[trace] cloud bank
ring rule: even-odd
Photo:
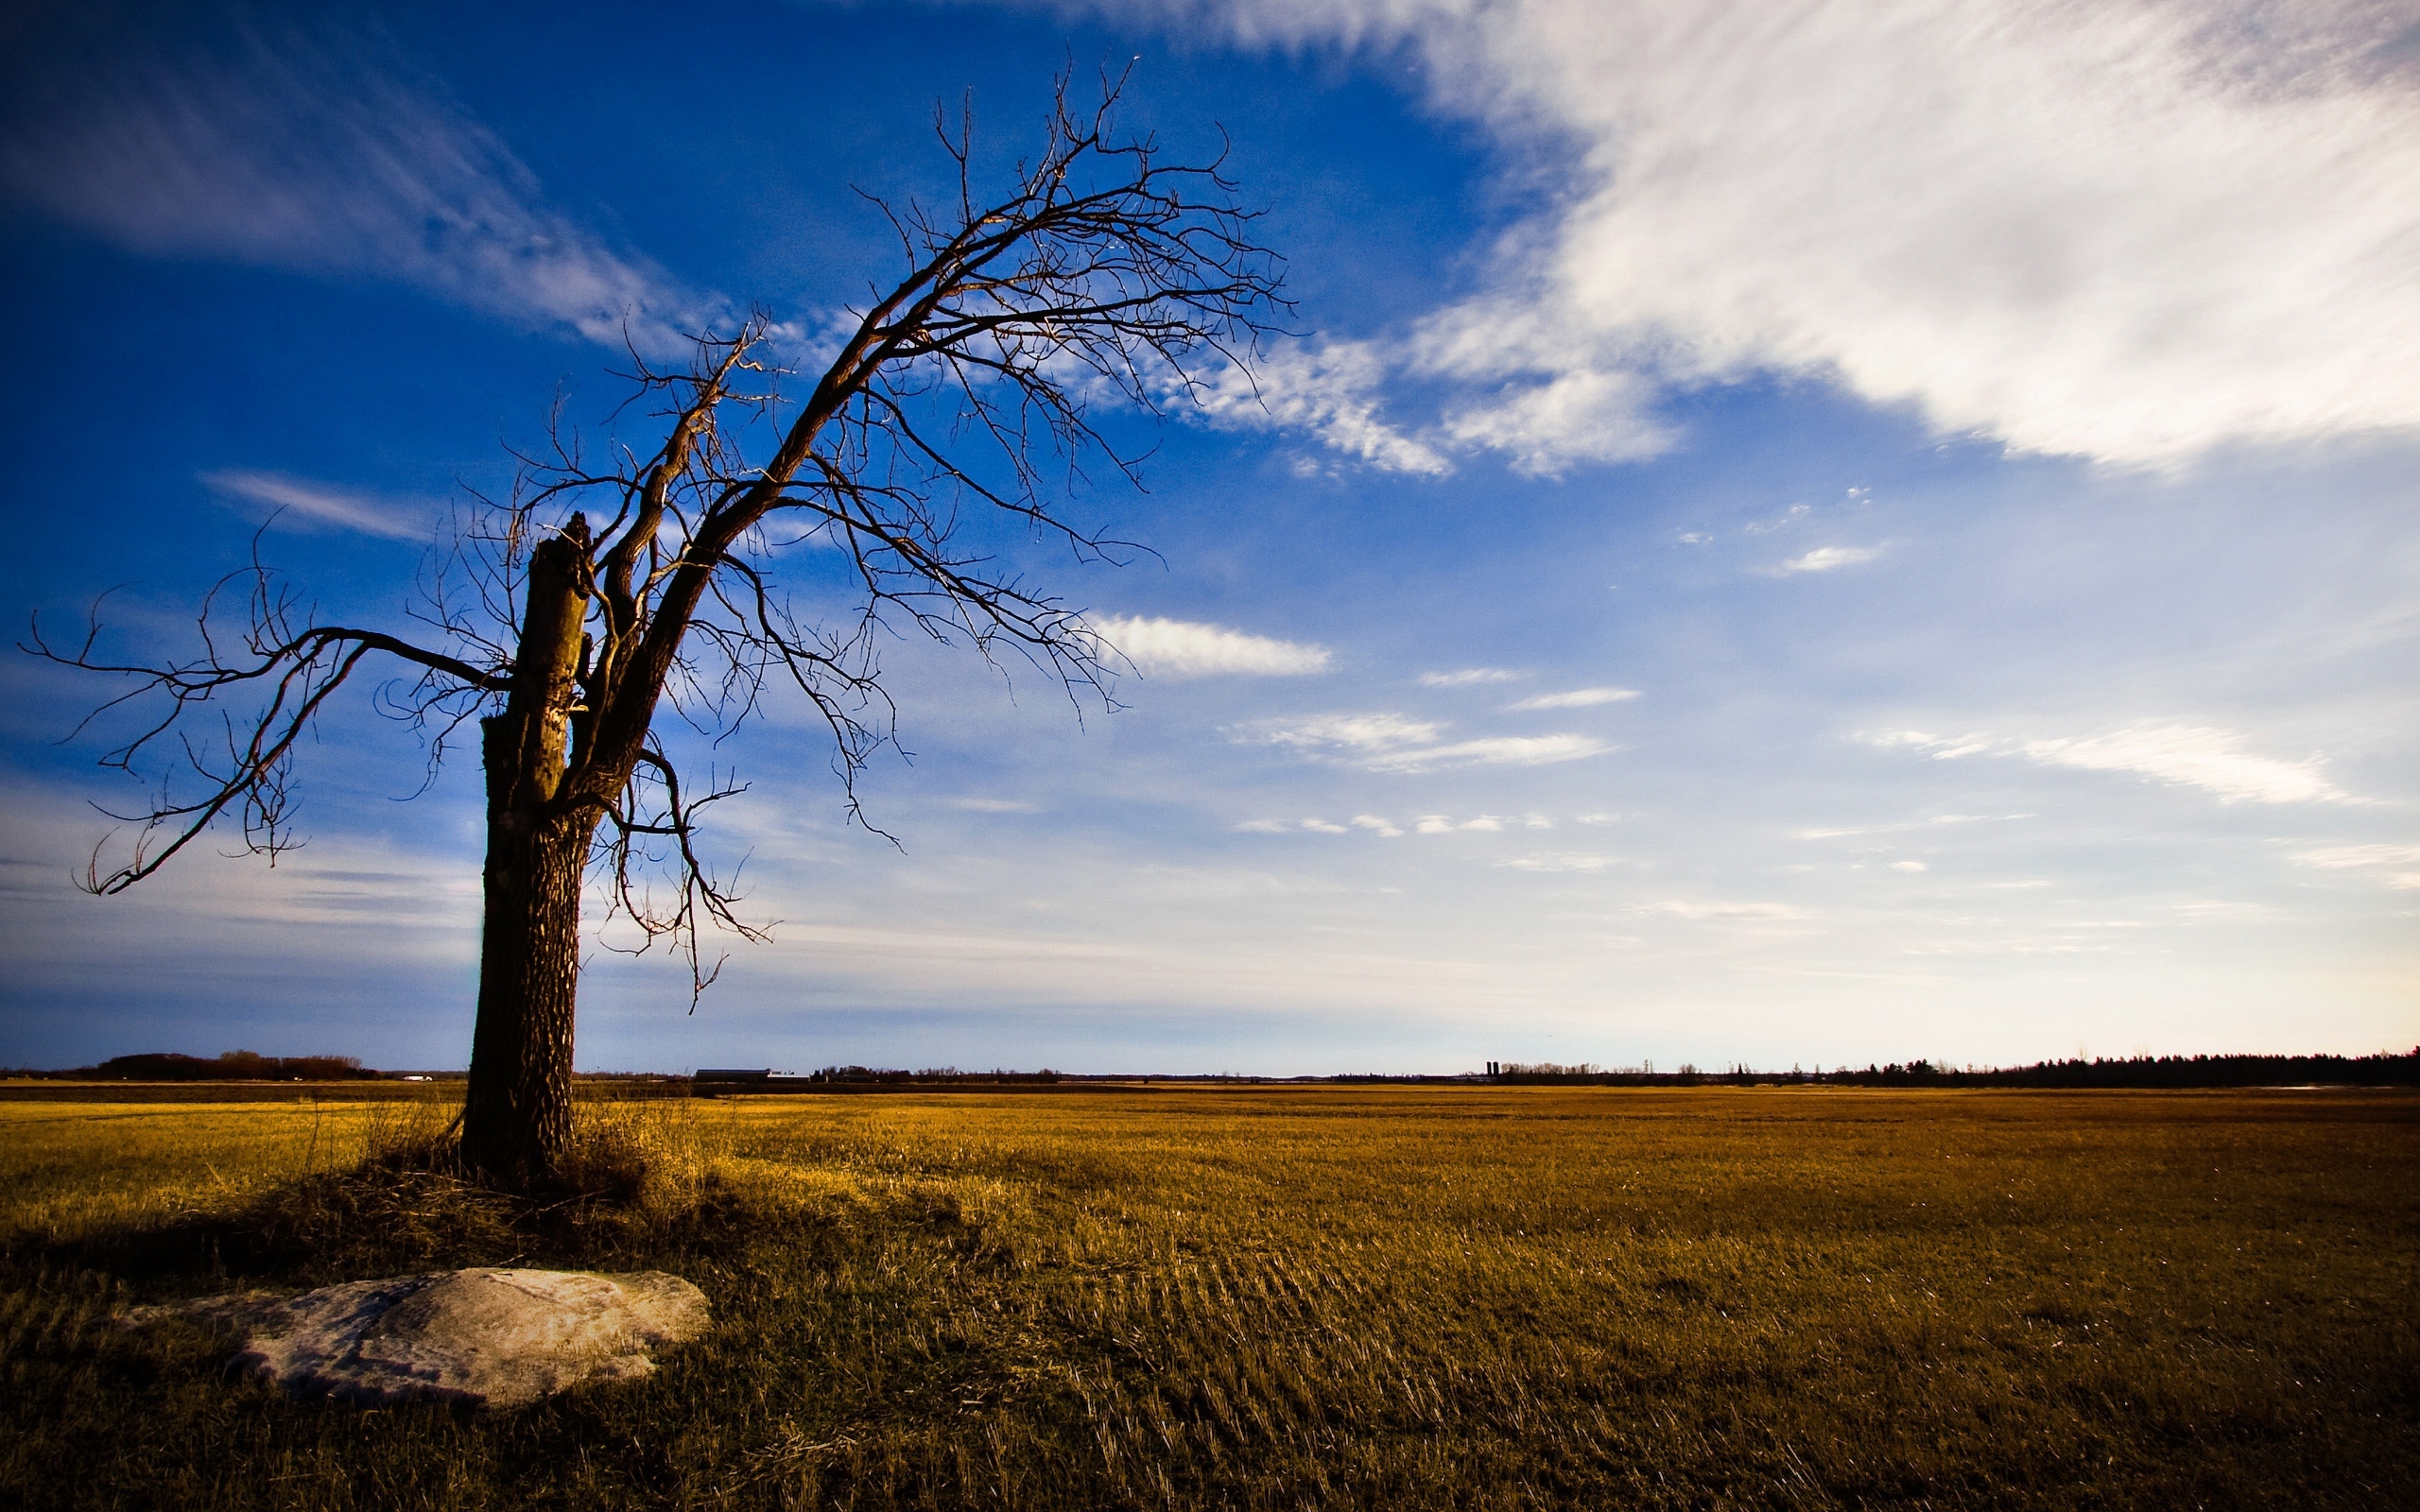
[[[1652,454],[1669,440],[1648,408],[1660,388],[1773,373],[1833,380],[1875,404],[1910,406],[1939,431],[2136,468],[2172,468],[2231,443],[2290,444],[2420,431],[2409,355],[2420,348],[2420,72],[2408,7],[2373,4],[2040,0],[1713,0],[1654,5],[1558,0],[1098,0],[1080,9],[1208,30],[1245,45],[1403,48],[1423,61],[1433,99],[1556,165],[1555,206],[1510,235],[1489,284],[1390,344],[1308,355],[1279,375],[1287,405],[1329,443],[1377,466],[1433,472],[1452,449],[1493,449],[1528,472]],[[1377,418],[1375,367],[1461,380],[1466,399],[1416,436],[1391,430]]]

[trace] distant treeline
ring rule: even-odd
[[[1909,1088],[2180,1089],[2296,1086],[2420,1086],[2420,1046],[2408,1054],[2380,1053],[2368,1056],[2214,1056],[2073,1059],[2009,1068],[1954,1067],[1922,1059],[1902,1063],[1767,1070],[1737,1064],[1717,1070],[1687,1063],[1661,1071],[1651,1061],[1625,1068],[1581,1064],[1491,1062],[1483,1072],[1454,1074],[1347,1074],[1287,1076],[1219,1074],[1127,1074],[889,1069],[836,1065],[804,1075],[777,1075],[764,1071],[698,1072],[699,1090],[754,1091],[977,1089],[985,1086],[1057,1085],[1073,1089],[1123,1085],[1213,1086],[1338,1085],[1344,1086],[1556,1085],[1651,1087],[1808,1085]]]
[[[116,1080],[152,1082],[219,1081],[343,1081],[379,1078],[380,1072],[365,1068],[357,1057],[334,1056],[271,1057],[237,1049],[210,1058],[173,1053],[144,1054],[116,1057],[94,1066],[56,1071],[14,1071],[10,1075],[66,1080]]]
[[[1820,1085],[1906,1088],[2175,1089],[2313,1086],[2420,1087],[2420,1046],[2411,1051],[2354,1057],[2229,1055],[2076,1058],[2001,1068],[1956,1067],[1922,1059],[1902,1063],[1768,1070],[1737,1064],[1716,1071],[1685,1062],[1666,1071],[1648,1061],[1632,1067],[1551,1063],[1490,1062],[1484,1072],[1454,1074],[1349,1074],[1286,1077],[1225,1074],[1071,1074],[1053,1070],[969,1072],[948,1067],[915,1071],[835,1065],[803,1075],[776,1075],[765,1071],[700,1071],[693,1080],[700,1091],[938,1088],[972,1090],[986,1086],[1087,1086],[1102,1084],[1228,1085],[1571,1085],[1666,1087],[1714,1085]],[[278,1057],[238,1050],[209,1058],[172,1053],[121,1056],[89,1067],[61,1070],[9,1070],[0,1076],[58,1080],[152,1082],[261,1081],[339,1082],[400,1075],[364,1068],[357,1057],[331,1056]],[[676,1095],[693,1078],[648,1074],[582,1074],[581,1081],[654,1085]],[[414,1074],[408,1080],[458,1080],[456,1072]]]
[[[700,1070],[693,1079],[700,1084],[731,1086],[864,1085],[934,1086],[988,1085],[1052,1085],[1066,1079],[1061,1073],[1046,1068],[1034,1072],[995,1071],[967,1073],[953,1067],[913,1071],[850,1066],[830,1066],[801,1075],[776,1075],[769,1070]]]
[[[2361,1057],[2228,1055],[2075,1058],[2007,1068],[1953,1067],[1923,1060],[1857,1068],[1759,1070],[1741,1064],[1712,1072],[1685,1063],[1669,1072],[1657,1072],[1651,1062],[1630,1069],[1587,1065],[1501,1063],[1482,1078],[1495,1083],[1614,1085],[1799,1084],[1876,1087],[1977,1087],[2139,1090],[2296,1086],[2420,1086],[2420,1047],[2404,1054],[2383,1052]]]

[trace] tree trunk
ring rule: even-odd
[[[480,986],[462,1133],[465,1163],[489,1177],[521,1189],[542,1184],[558,1172],[573,1133],[571,1095],[582,882],[598,814],[558,802],[565,768],[567,730],[577,690],[585,607],[587,527],[576,515],[562,537],[539,544],[530,557],[527,609],[505,712],[481,721],[489,802]]]
[[[558,820],[517,833],[491,823],[478,1000],[463,1130],[463,1155],[471,1167],[517,1189],[540,1184],[558,1170],[572,1133],[571,1086],[579,964],[581,885],[594,825]]]

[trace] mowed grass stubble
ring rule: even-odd
[[[532,1233],[495,1224],[323,1224],[312,1249],[134,1260],[124,1236],[210,1222],[296,1188],[302,1166],[355,1160],[375,1110],[0,1107],[11,1240],[0,1338],[12,1406],[0,1498],[60,1505],[1471,1506],[2385,1506],[2419,1478],[2420,1098],[2396,1093],[1937,1093],[1767,1089],[1288,1090],[765,1099],[660,1108],[655,1138],[686,1176],[622,1219]],[[676,1269],[706,1288],[720,1327],[644,1385],[582,1393],[518,1413],[378,1412],[293,1402],[219,1375],[225,1346],[174,1328],[133,1335],[108,1321],[127,1302],[237,1282],[303,1284],[403,1268],[508,1262]]]

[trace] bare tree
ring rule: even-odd
[[[1099,458],[1132,480],[1132,460],[1096,427],[1096,404],[1151,411],[1194,398],[1206,363],[1245,365],[1279,300],[1279,261],[1257,243],[1220,162],[1172,163],[1111,123],[1120,85],[1105,79],[1098,110],[1074,109],[1061,80],[1044,145],[994,202],[976,198],[969,122],[935,124],[958,174],[954,205],[875,204],[897,233],[904,274],[856,310],[803,400],[782,394],[780,355],[796,338],[761,316],[697,339],[694,360],[679,371],[635,362],[633,400],[654,449],[616,446],[596,465],[559,422],[507,500],[478,500],[477,521],[431,576],[425,619],[438,644],[317,621],[304,600],[256,558],[204,604],[199,655],[172,664],[115,664],[96,653],[96,626],[74,650],[32,639],[37,655],[133,679],[120,699],[151,710],[138,736],[103,759],[126,770],[164,754],[199,788],[158,788],[131,859],[84,879],[100,895],[133,886],[221,820],[271,856],[290,843],[291,762],[317,714],[363,668],[401,662],[407,676],[382,688],[382,702],[444,736],[477,718],[489,797],[480,982],[461,1149],[471,1165],[507,1183],[544,1181],[566,1149],[583,888],[592,878],[646,943],[664,939],[687,952],[696,988],[711,979],[699,936],[716,926],[754,936],[698,848],[700,811],[738,789],[680,769],[658,730],[665,710],[718,732],[749,717],[776,679],[804,696],[827,722],[839,775],[849,780],[890,733],[890,709],[873,652],[885,628],[1030,657],[1071,689],[1100,689],[1107,650],[1070,608],[966,542],[969,517],[1003,514],[1091,558],[1115,545],[1072,522],[1046,470]],[[839,618],[802,619],[775,579],[786,547],[807,537],[837,549],[848,565],[849,608]]]

